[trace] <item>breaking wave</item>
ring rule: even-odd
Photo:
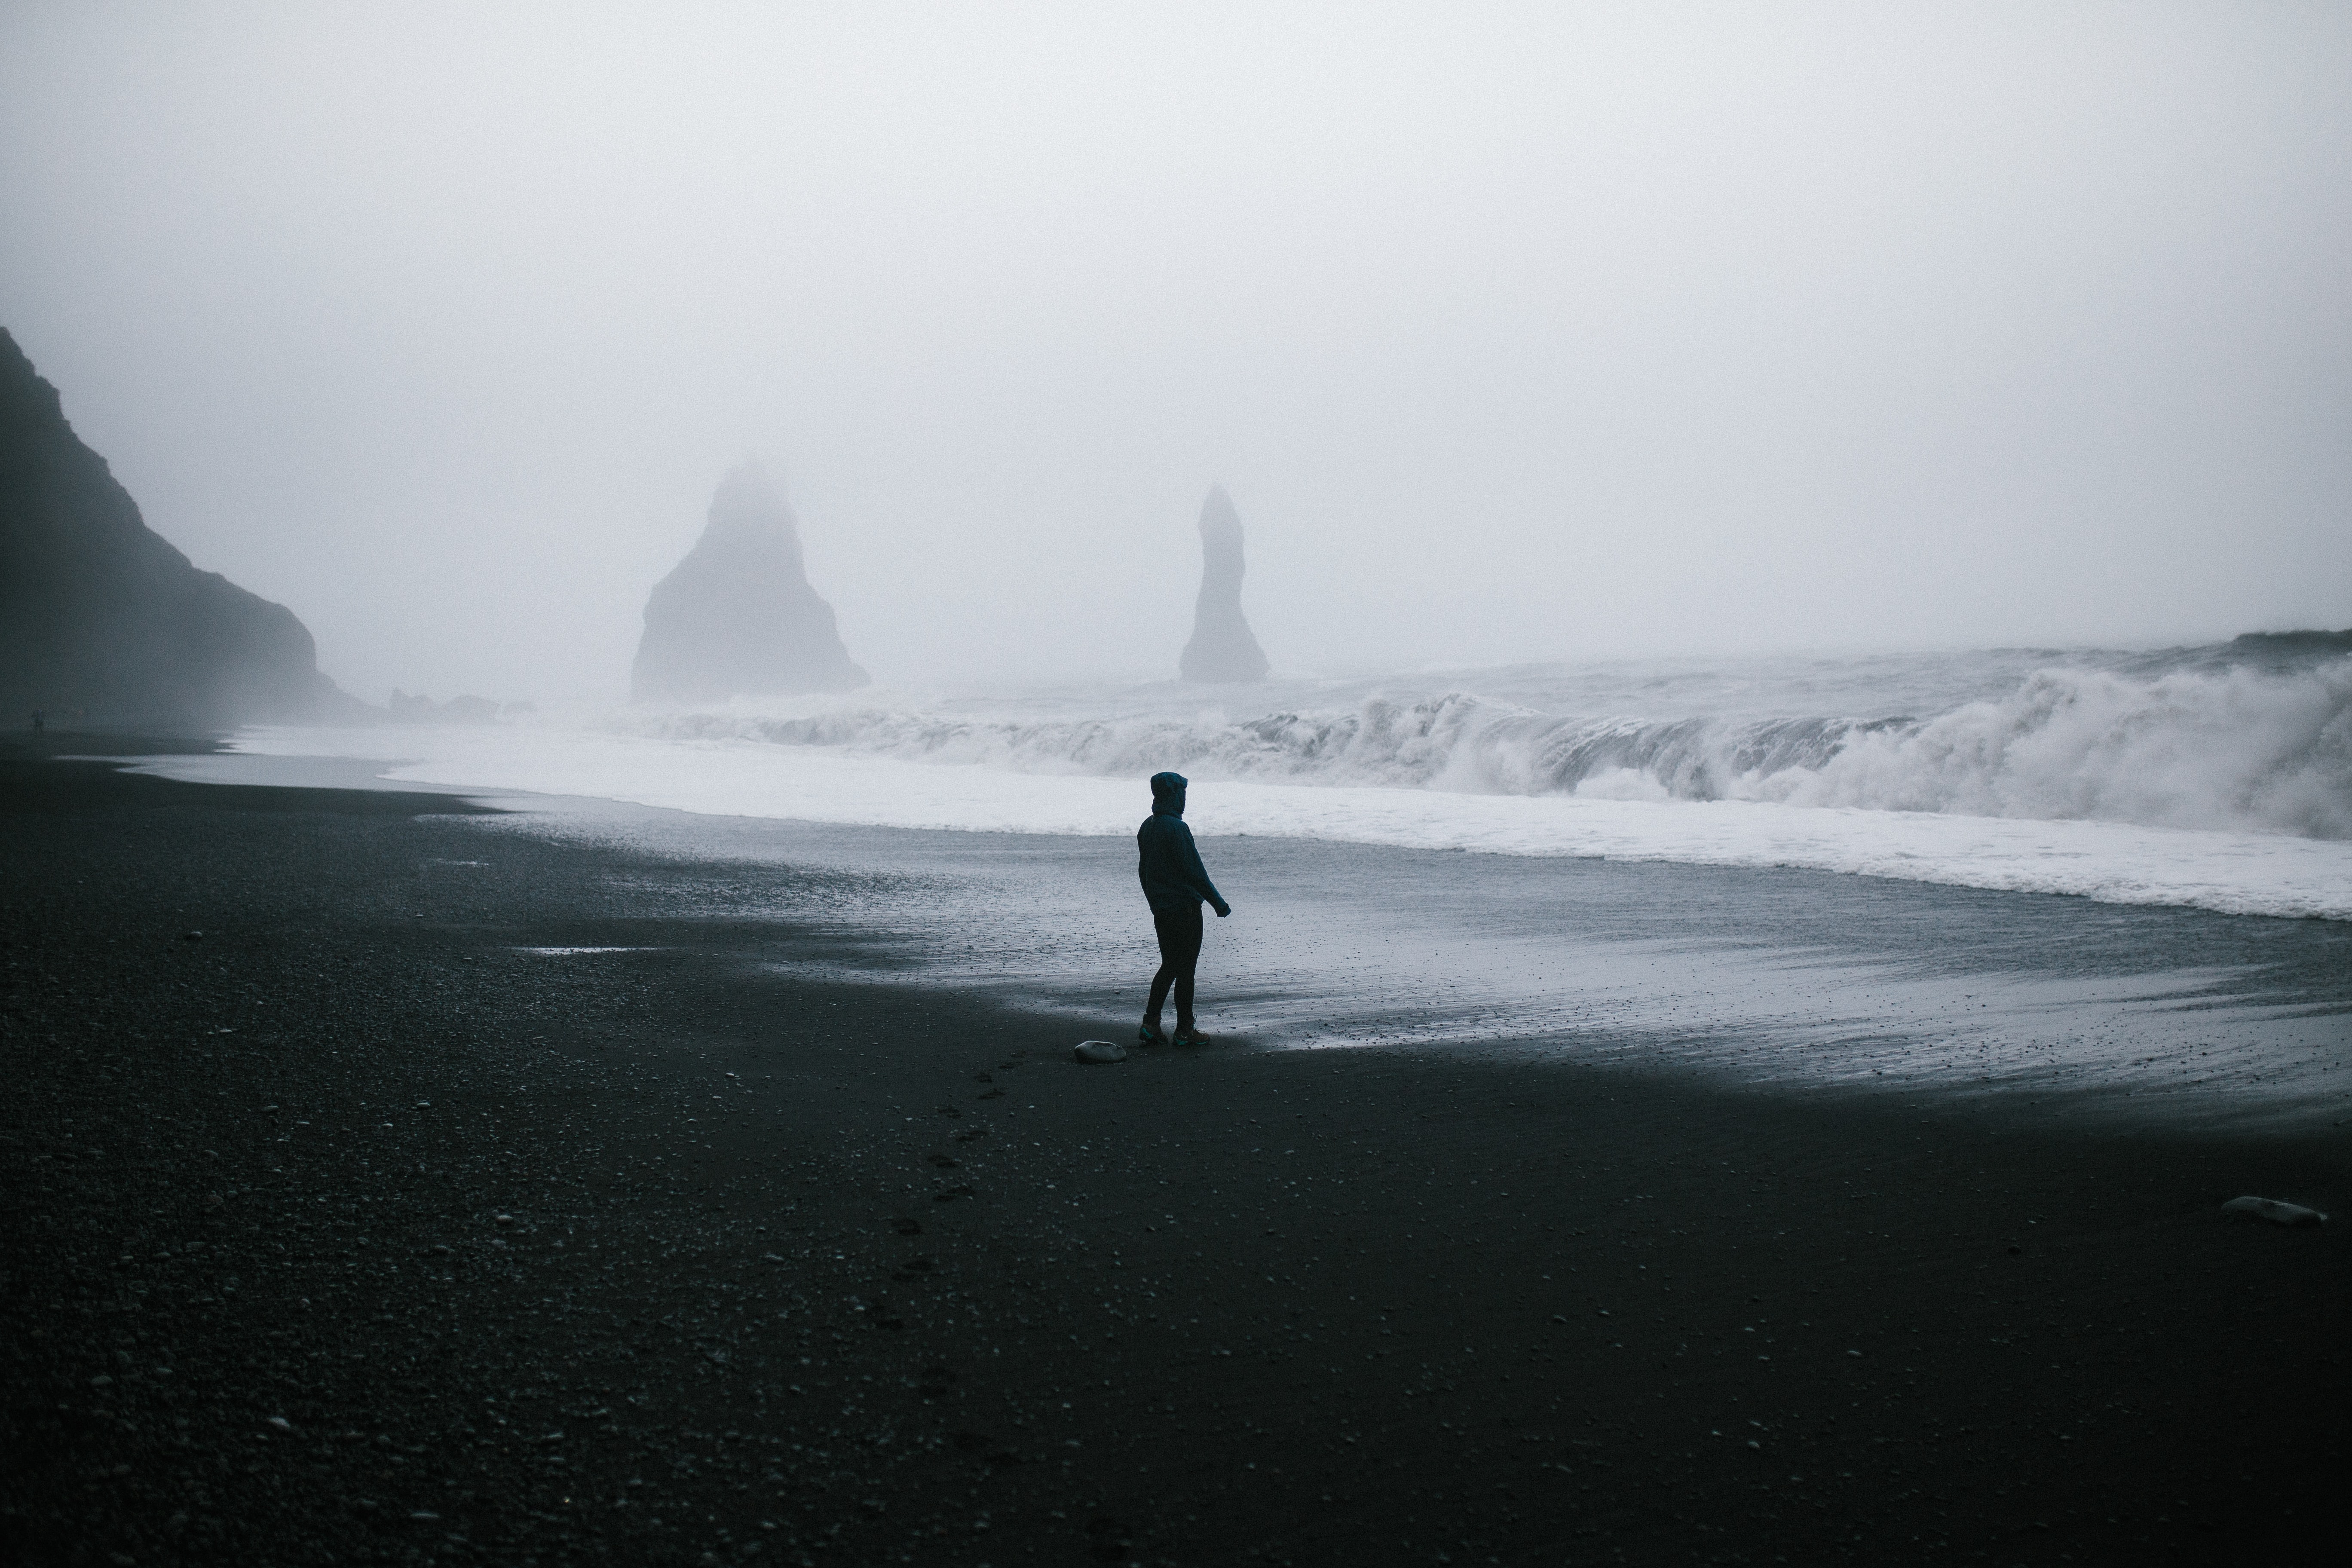
[[[1139,776],[1171,766],[1202,777],[1418,788],[1465,793],[1695,801],[1733,800],[2008,817],[2117,821],[2155,826],[2256,831],[2328,839],[2352,838],[2352,657],[2280,664],[2197,661],[2165,669],[2059,665],[2034,670],[1999,693],[1927,717],[1573,717],[1460,690],[1417,696],[1371,696],[1328,711],[1301,707],[1236,721],[1222,711],[1157,710],[1108,717],[844,708],[792,718],[727,712],[670,715],[645,726],[665,739],[750,741],[1027,772]]]

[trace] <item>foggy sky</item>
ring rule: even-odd
[[[306,620],[327,670],[352,689],[618,701],[648,590],[694,542],[717,480],[747,455],[783,476],[851,654],[884,681],[1171,675],[1190,627],[1202,492],[1225,482],[1248,529],[1247,608],[1277,673],[1737,648],[2196,641],[2256,627],[2352,625],[2352,13],[2338,5],[772,7],[66,5],[0,5],[0,314],[165,538]]]

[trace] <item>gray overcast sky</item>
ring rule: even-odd
[[[1278,671],[1733,648],[2199,639],[2253,627],[2352,622],[2352,8],[2331,5],[922,6],[144,5],[8,2],[0,18],[0,313],[167,539],[305,617],[329,670],[354,689],[617,700],[648,589],[690,543],[722,471],[754,452],[789,478],[812,566],[856,657],[884,679],[1170,674],[1189,626],[1202,492],[1223,479],[1249,529],[1248,607]]]

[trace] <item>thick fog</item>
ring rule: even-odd
[[[784,477],[850,654],[886,682],[1171,675],[1190,631],[1202,494],[1222,480],[1247,526],[1249,615],[1277,673],[1736,648],[2199,640],[2257,627],[2352,625],[2352,11],[2314,5],[783,7],[16,5],[0,16],[0,314],[166,538],[306,619],[328,671],[354,691],[619,701],[647,592],[693,542],[717,481],[751,454]]]

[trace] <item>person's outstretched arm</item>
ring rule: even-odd
[[[1182,835],[1180,860],[1184,877],[1192,889],[1213,906],[1220,919],[1229,915],[1232,908],[1219,892],[1206,872],[1189,826],[1180,822],[1178,826]]]

